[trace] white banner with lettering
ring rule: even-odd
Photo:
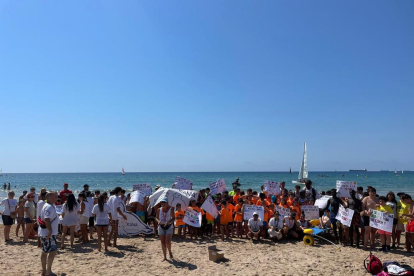
[[[131,193],[130,203],[131,203],[137,202],[143,205],[144,203],[145,195],[142,191],[138,190],[136,190]]]
[[[279,182],[271,181],[266,181],[268,180],[264,181],[264,191],[266,191],[269,193],[267,194],[275,195],[279,195],[281,191],[280,190],[280,184]]]
[[[213,199],[212,198],[211,196],[208,196],[205,200],[201,207],[204,211],[208,212],[209,214],[215,218],[218,216],[218,211]]]
[[[327,207],[329,199],[332,197],[330,196],[325,195],[320,198],[316,200],[314,205],[321,209],[325,209]]]
[[[188,208],[185,213],[184,219],[183,222],[191,226],[196,227],[201,227],[202,217],[202,216],[201,212],[197,212],[189,208]]]
[[[280,218],[283,218],[287,216],[289,217],[290,216],[291,210],[289,208],[285,208],[278,206],[276,206],[276,211],[280,212],[279,213]]]
[[[371,213],[369,226],[380,230],[392,233],[394,215],[389,213],[387,213],[371,209]]]
[[[303,211],[305,215],[305,219],[308,220],[319,219],[319,210],[318,206],[310,205],[302,205],[301,207],[300,205],[301,211],[302,213]]]
[[[356,182],[348,181],[343,181],[337,180],[336,184],[337,190],[337,196],[339,197],[350,198],[350,190],[352,190],[356,191],[357,189],[357,184]]]
[[[189,180],[182,177],[177,176],[175,182],[173,186],[173,188],[177,189],[192,190],[192,181]]]
[[[253,218],[253,213],[256,212],[258,213],[259,217],[262,221],[263,223],[264,213],[264,208],[263,206],[251,205],[246,204],[244,205],[243,206],[244,210],[244,214],[243,218],[244,220],[248,220],[251,218]]]
[[[219,179],[221,180],[218,180],[209,184],[210,190],[210,194],[213,195],[220,193],[223,193],[226,189],[226,187],[224,179]]]
[[[139,184],[133,184],[133,191],[139,190],[145,194],[145,196],[150,196],[152,193],[152,188],[150,183],[143,183]]]
[[[341,204],[339,207],[338,215],[337,213],[336,219],[339,220],[342,224],[347,226],[350,227],[354,213],[354,210],[346,208],[344,208]]]

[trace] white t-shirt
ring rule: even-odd
[[[113,195],[111,196],[110,196],[107,203],[110,208],[112,216],[112,220],[118,220],[118,213],[117,209],[121,207],[121,203],[122,201],[120,197]]]
[[[83,201],[80,205],[83,203],[85,206],[84,212],[80,215],[86,217],[88,217],[88,219],[91,215],[90,203],[86,201]]]
[[[41,212],[43,207],[45,203],[45,201],[41,200],[37,203],[37,219],[41,214]]]
[[[39,194],[36,194],[34,191],[34,201],[33,201],[36,205],[38,202],[38,200]],[[26,200],[27,200],[27,193],[23,198]]]
[[[102,213],[101,211],[98,204],[95,204],[92,211],[92,214],[95,214],[96,218],[96,225],[109,225],[109,218],[108,214],[111,213],[111,210],[107,203],[104,203],[104,210]]]
[[[87,199],[89,206],[90,212],[90,216],[92,216],[92,210],[94,206],[94,198],[92,197],[88,197]]]
[[[26,201],[24,206],[25,208],[29,208],[30,220],[33,217],[35,217],[36,213],[35,203],[34,202]],[[26,213],[25,211],[24,214],[24,218],[29,218]]]
[[[263,226],[262,220],[259,217],[255,222],[254,218],[250,218],[252,219],[249,219],[248,224],[252,230],[252,231],[256,232],[259,231],[261,226]]]
[[[5,198],[7,199],[2,200],[0,205],[1,205],[5,206],[5,210],[3,211],[3,215],[5,215],[10,216],[10,212],[14,212],[16,211],[17,201],[16,199],[11,199]]]
[[[58,215],[54,206],[48,203],[45,203],[42,209],[40,216],[43,221],[47,218],[49,218],[51,222],[52,234],[54,236],[58,234],[58,228],[59,220]],[[41,237],[45,237],[49,234],[49,230],[47,228],[43,229],[40,227],[38,227],[38,235]]]
[[[283,219],[279,218],[278,222],[277,220],[276,222],[275,218],[271,218],[269,222],[269,226],[273,226],[275,228],[282,229],[283,227]]]

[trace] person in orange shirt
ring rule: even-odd
[[[220,216],[221,234],[221,238],[224,242],[224,233],[225,233],[227,238],[229,238],[228,223],[229,214],[231,217],[231,210],[228,208],[226,200],[222,200],[220,207],[221,208],[219,212]]]
[[[236,191],[236,193],[233,197],[233,204],[236,204],[234,205],[238,204],[239,200],[238,202],[239,198],[241,198],[241,192],[239,188],[237,188]]]
[[[184,239],[186,234],[185,229],[185,224],[183,221],[185,214],[186,213],[182,210],[181,209],[181,205],[179,202],[176,206],[175,217],[175,227],[178,228],[178,236],[180,237],[184,237]],[[183,231],[184,228],[184,233],[182,233]]]
[[[255,190],[252,194],[252,204],[256,205],[258,200],[259,200],[258,196],[256,191]]]
[[[293,192],[289,192],[289,194],[288,199],[286,203],[288,207],[291,207],[293,203],[294,199],[294,195]]]
[[[198,232],[198,228],[188,225],[190,236],[191,239],[193,239],[193,235],[197,240]],[[190,202],[190,206],[187,208],[189,208],[197,212],[201,212],[203,210],[197,206],[195,200],[191,200]]]
[[[214,220],[214,218],[210,213],[206,212],[205,211],[207,223],[207,232],[206,234],[210,237],[212,236]]]
[[[259,198],[261,199],[257,201],[256,205],[259,206],[263,206],[264,210],[263,227],[263,231],[267,231],[266,230],[268,225],[269,215],[269,207],[270,203],[264,198],[266,198],[265,194],[261,193],[260,192]],[[262,232],[264,233],[266,232]]]
[[[301,210],[297,199],[296,197],[295,200],[293,202],[292,206],[290,208],[292,212],[296,213],[296,218],[294,219],[299,220],[300,218]]]
[[[234,227],[233,223],[234,219],[233,219],[235,211],[235,206],[229,202],[227,202],[227,206],[230,210],[231,211],[228,215],[228,220],[227,218],[228,224],[228,226],[229,232],[232,238],[234,238]]]
[[[242,223],[243,225],[243,214],[242,210],[243,206],[243,199],[241,198],[238,199],[238,203],[235,207],[235,214],[234,221],[236,224],[236,233],[239,238],[242,238],[243,232]]]
[[[279,205],[280,207],[285,208],[289,208],[289,207],[286,202],[286,200],[287,199],[283,198],[282,197],[281,202]]]

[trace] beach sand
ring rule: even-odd
[[[217,238],[192,241],[188,239],[184,241],[177,238],[173,239],[172,248],[175,261],[162,261],[161,247],[159,240],[153,237],[139,237],[120,238],[118,242],[119,248],[109,248],[113,252],[106,254],[96,251],[96,240],[87,245],[78,244],[75,237],[75,248],[59,250],[53,265],[53,272],[59,275],[201,275],[347,275],[369,275],[363,266],[363,260],[368,256],[370,252],[342,246],[339,251],[332,245],[318,240],[314,246],[307,246],[301,241],[294,242],[288,241],[276,244],[268,240],[257,243],[252,243],[245,239],[235,239],[223,242]],[[15,237],[15,224],[11,232],[11,238],[15,240],[6,244],[0,243],[0,275],[41,275],[40,259],[41,249],[37,247],[37,240],[32,240],[27,244],[22,243],[22,239]],[[382,260],[394,260],[404,264],[414,265],[414,257],[400,249],[391,253],[373,253]],[[209,261],[207,246],[215,245],[225,253],[225,260],[217,263]],[[1,240],[4,241],[3,234],[3,226],[0,226]]]

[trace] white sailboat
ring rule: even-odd
[[[292,181],[292,183],[305,183],[308,177],[307,159],[307,154],[306,141],[304,144],[304,150],[303,157],[300,170],[299,172],[298,179],[300,181]]]
[[[122,170],[122,175],[125,175],[125,172],[123,167]]]
[[[395,172],[393,173],[397,174],[397,171],[395,167]]]
[[[404,172],[402,167],[402,169],[401,174],[405,173]],[[0,174],[1,174],[1,173],[0,172]]]
[[[2,176],[2,169],[0,169],[0,176]]]

